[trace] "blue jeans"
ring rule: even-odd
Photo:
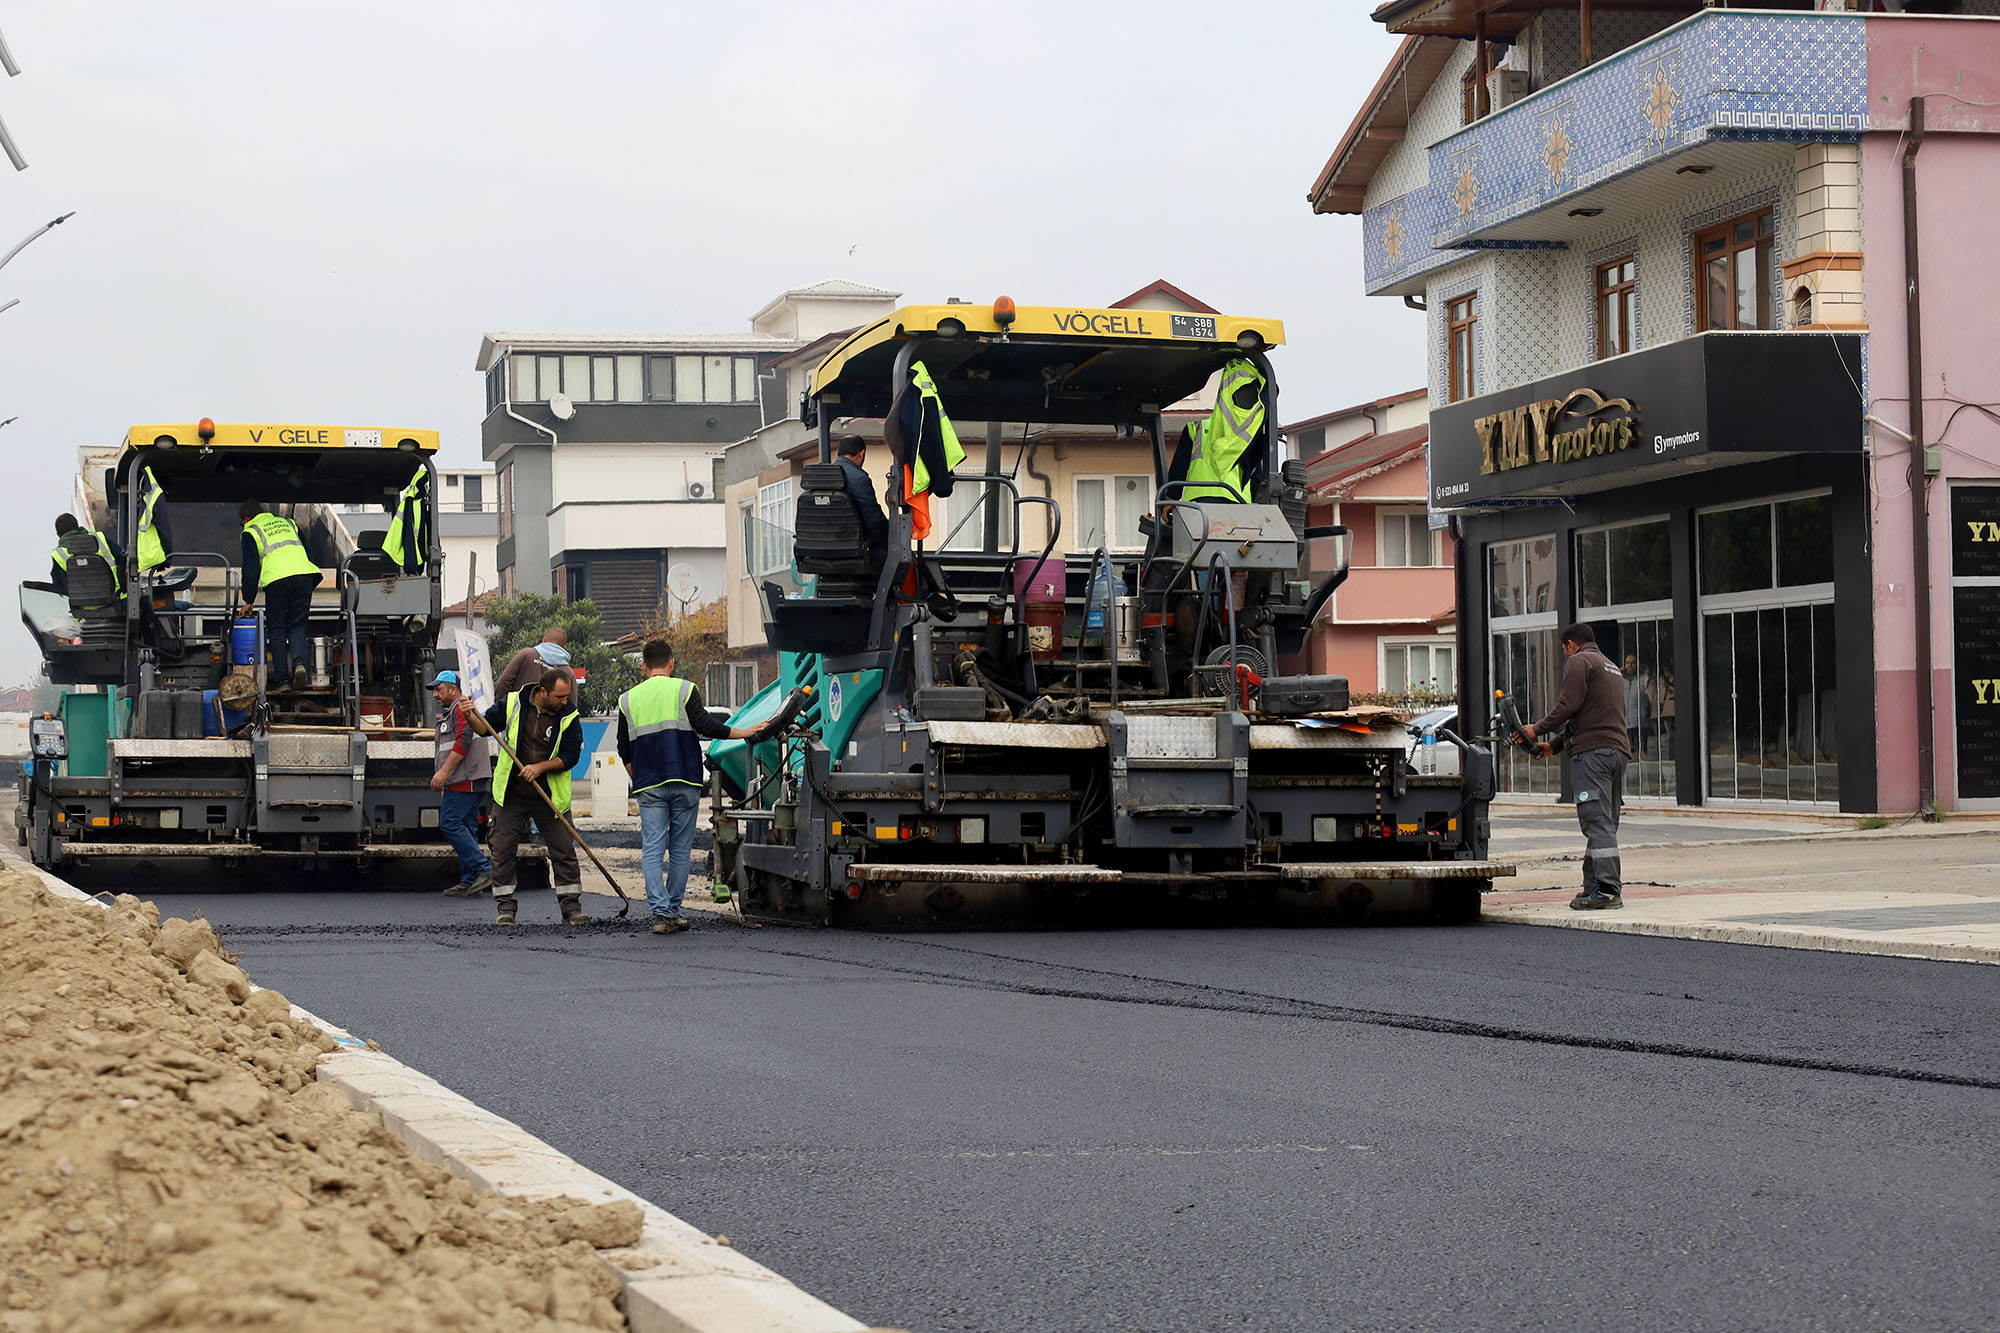
[[[461,884],[468,884],[491,872],[489,858],[482,852],[477,839],[477,823],[482,798],[479,793],[446,790],[440,793],[440,829],[457,854]]]
[[[699,809],[700,788],[677,782],[640,792],[636,798],[639,805],[643,873],[649,907],[654,916],[676,917],[680,914],[690,868],[691,852]]]

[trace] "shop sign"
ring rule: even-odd
[[[1638,405],[1625,398],[1608,398],[1587,387],[1572,390],[1565,397],[1545,399],[1476,419],[1473,424],[1481,445],[1481,473],[1486,474],[1542,463],[1567,463],[1631,448],[1639,422]]]

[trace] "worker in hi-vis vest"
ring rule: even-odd
[[[1185,474],[1186,484],[1178,498],[1193,501],[1247,502],[1249,498],[1244,464],[1265,425],[1265,376],[1248,359],[1234,358],[1224,366],[1215,405],[1208,417],[1187,429],[1188,459]]]
[[[668,934],[689,928],[681,913],[704,775],[701,739],[759,739],[764,729],[731,727],[704,708],[698,688],[676,674],[675,650],[663,639],[645,643],[641,656],[646,678],[618,699],[617,751],[629,772],[631,787],[639,806],[643,874],[654,934]],[[718,880],[714,887],[715,901],[728,901],[727,886]]]
[[[171,539],[165,525],[165,515],[156,512],[164,492],[150,467],[141,467],[138,478],[138,497],[139,507],[135,548],[139,572],[144,573],[165,565]]]
[[[50,552],[52,562],[50,579],[57,592],[68,594],[67,572],[71,559],[78,555],[99,554],[110,567],[114,592],[119,600],[124,596],[119,554],[102,532],[85,527],[74,515],[66,512],[55,518],[55,529],[58,540]]]
[[[289,677],[293,689],[303,689],[307,683],[310,643],[308,628],[312,594],[321,581],[322,571],[310,560],[298,528],[292,520],[265,511],[256,501],[245,501],[238,510],[242,523],[243,617],[252,615],[258,590],[265,594],[266,638],[274,676],[281,681]]]

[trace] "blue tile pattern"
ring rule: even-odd
[[[1628,48],[1573,77],[1442,139],[1429,148],[1428,182],[1363,213],[1365,287],[1379,293],[1487,249],[1563,248],[1560,243],[1486,238],[1481,232],[1559,207],[1566,198],[1706,141],[1853,141],[1867,128],[1866,20],[1860,15],[1833,13],[1747,13],[1712,9]],[[1457,99],[1457,87],[1439,82],[1427,97]]]

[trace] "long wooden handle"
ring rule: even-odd
[[[628,915],[631,900],[595,853],[581,837],[570,818],[555,807],[553,800],[537,781],[523,774],[523,779],[568,831],[579,847],[585,852],[607,880],[622,903],[620,917]],[[498,732],[489,730],[489,734],[518,770],[526,768],[518,755]]]

